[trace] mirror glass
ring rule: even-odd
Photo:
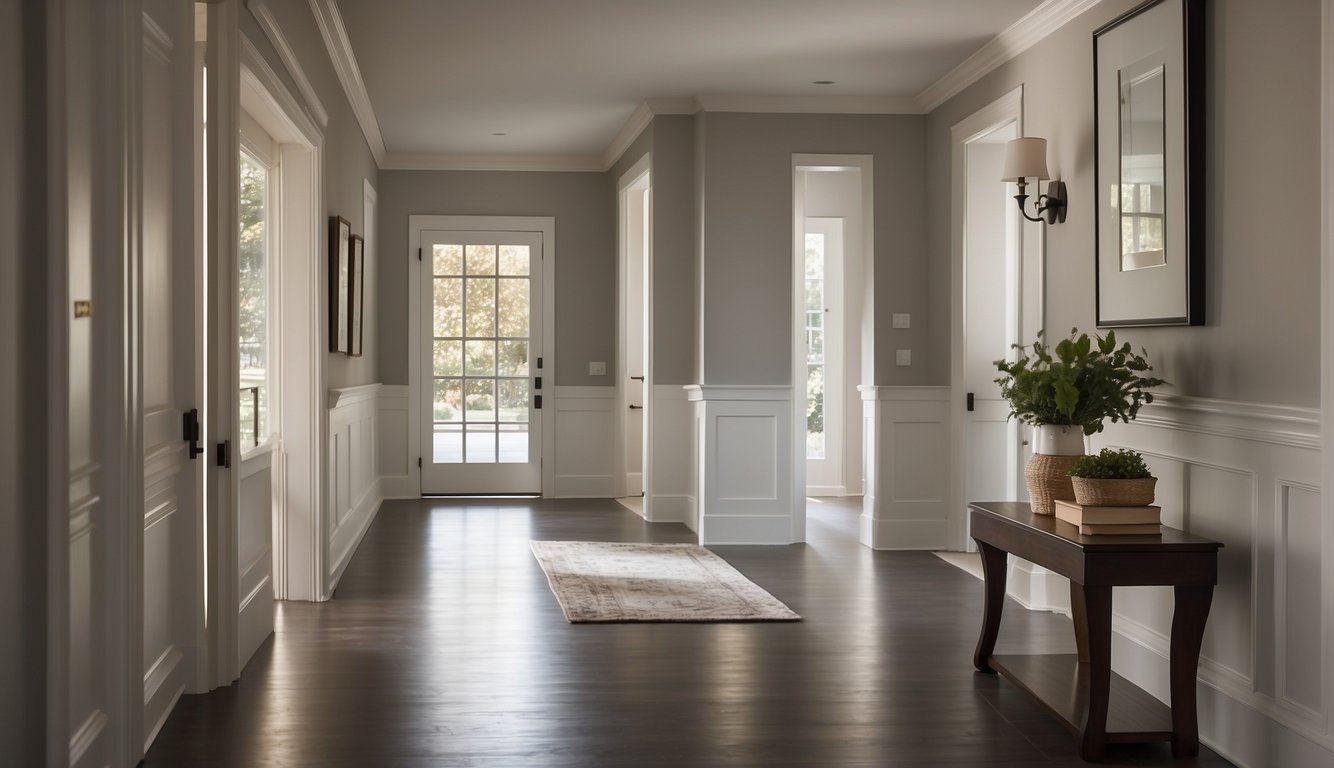
[[[1119,201],[1121,232],[1121,270],[1126,271],[1166,265],[1165,236],[1166,231],[1164,182],[1165,170],[1165,94],[1163,66],[1158,64],[1151,67],[1134,67],[1120,70],[1120,169]]]

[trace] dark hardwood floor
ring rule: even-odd
[[[972,670],[983,593],[981,581],[928,553],[871,551],[856,544],[857,506],[828,500],[810,503],[809,544],[786,547],[718,547],[714,550],[805,618],[799,623],[567,625],[528,546],[529,539],[687,542],[693,537],[682,525],[649,525],[610,500],[427,500],[386,502],[329,603],[279,603],[274,636],[262,646],[237,683],[209,694],[183,697],[148,754],[144,766],[501,767],[853,766],[1082,767],[1073,737],[1011,684]],[[1074,645],[1069,619],[1009,605],[996,652],[1071,651]],[[1104,765],[1175,766],[1167,745],[1111,745]],[[1179,763],[1210,767],[1230,765],[1205,748],[1200,758]]]

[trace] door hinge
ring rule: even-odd
[[[221,442],[216,445],[216,465],[220,467],[227,468],[231,468],[231,456],[230,439]]]
[[[421,469],[423,465],[423,461],[421,457],[418,457],[417,461],[417,465],[419,469]]]
[[[422,261],[422,249],[418,248],[417,254],[418,262]]]
[[[542,403],[543,397],[539,394],[534,396],[534,409],[538,410],[542,409]]]
[[[975,402],[974,393],[970,392],[966,394],[966,410],[970,412],[974,411],[975,407]]]
[[[543,358],[539,356],[536,360],[536,369],[543,369]]]

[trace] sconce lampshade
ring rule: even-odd
[[[1002,182],[1018,182],[1027,179],[1048,180],[1049,176],[1046,163],[1046,142],[1044,138],[1026,137],[1012,140],[1007,142]]]

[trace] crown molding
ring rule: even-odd
[[[384,169],[388,156],[382,134],[342,19],[335,0],[310,0],[310,6],[334,67],[373,156],[378,166]]]
[[[309,112],[321,129],[327,126],[329,116],[273,13],[266,0],[247,0],[246,5],[264,33],[293,79],[305,102]]]
[[[879,95],[865,96],[775,96],[753,95],[709,95],[696,98],[700,111],[720,112],[806,114],[919,114],[923,113],[915,98]]]
[[[601,164],[604,170],[609,170],[651,122],[654,114],[648,102],[641,102],[636,108],[602,155]]]
[[[557,155],[462,155],[391,153],[380,164],[381,170],[464,171],[530,171],[553,172],[603,172],[608,169],[603,165],[603,156]]]
[[[939,80],[919,93],[914,100],[920,113],[930,112],[1001,65],[1015,57],[1081,14],[1099,4],[1103,0],[1047,0],[999,34],[971,56]]]

